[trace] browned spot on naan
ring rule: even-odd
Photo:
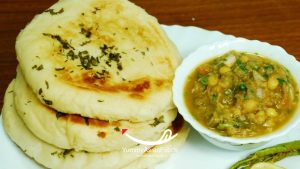
[[[106,133],[104,132],[100,132],[100,130],[97,134],[98,137],[103,139],[104,138],[106,137]]]
[[[71,121],[71,122],[83,125],[88,125],[96,127],[108,127],[109,125],[116,126],[117,126],[116,123],[110,123],[109,121],[96,119],[92,118],[83,117],[79,115],[73,114],[71,114],[61,113],[60,117],[57,117],[58,120],[64,120]],[[57,111],[51,108],[47,107],[48,110],[55,116],[57,115]]]
[[[114,92],[127,92],[131,98],[141,99],[143,98],[152,90],[158,90],[166,87],[170,87],[172,83],[173,82],[165,80],[148,78],[143,78],[132,81],[126,81],[115,84],[110,84],[109,80],[105,78],[99,78],[95,77],[92,73],[84,73],[81,78],[73,78],[69,75],[68,71],[65,71],[60,78],[65,81],[77,87],[88,89],[91,89],[95,91]]]

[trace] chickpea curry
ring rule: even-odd
[[[190,75],[187,79],[184,91],[184,97],[186,106],[195,119],[208,128],[225,136],[242,138],[260,136],[271,132],[281,127],[290,120],[296,110],[298,103],[299,92],[298,87],[294,79],[288,70],[284,67],[276,62],[260,56],[256,54],[235,51],[231,51],[198,66]]]

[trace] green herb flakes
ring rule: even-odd
[[[59,9],[61,10],[55,11],[53,10],[55,9],[51,9],[51,8],[43,12],[48,12],[52,15],[56,15],[60,14],[64,12],[64,8]]]
[[[56,40],[61,44],[64,49],[71,49],[75,50],[75,48],[69,44],[67,40],[62,39],[59,35],[54,35],[47,33],[43,33],[43,35],[51,38]]]
[[[198,79],[198,80],[202,85],[206,86],[208,83],[208,76],[206,75],[199,74]]]
[[[115,131],[120,132],[120,128],[119,127],[115,127],[114,129]]]
[[[150,126],[155,127],[161,123],[164,123],[164,116],[160,116],[159,118],[155,118],[153,123],[150,124]]]
[[[45,81],[46,89],[49,89],[49,85],[48,81]]]
[[[286,80],[279,78],[277,78],[278,81],[280,85],[282,85],[287,82]]]
[[[43,98],[44,103],[48,105],[52,105],[54,103],[50,100],[48,100]]]
[[[90,38],[92,34],[91,32],[91,28],[85,29],[86,28],[81,28],[81,29],[80,33],[84,35],[86,38]]]
[[[247,85],[245,83],[241,83],[239,86],[239,88],[242,92],[243,91],[247,90]]]
[[[248,72],[248,70],[244,64],[242,63],[240,59],[237,59],[236,62],[239,68],[246,73]]]
[[[43,92],[42,88],[40,88],[38,92],[38,93],[40,96]]]
[[[61,112],[57,111],[56,112],[56,117],[58,120],[61,116],[62,117],[67,115]]]
[[[87,44],[91,42],[91,40],[87,40],[89,41],[85,41],[80,44],[80,46],[85,46]]]
[[[42,64],[38,66],[36,65],[35,64],[32,68],[34,71],[34,69],[39,71],[42,70],[44,69],[42,68],[44,68]]]

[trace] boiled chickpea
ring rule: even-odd
[[[231,71],[231,70],[228,66],[224,66],[220,68],[219,71],[221,74],[224,74]]]
[[[256,117],[254,113],[250,113],[248,116],[249,120],[253,121],[254,123],[256,121]]]
[[[231,88],[232,86],[233,81],[231,76],[224,75],[219,81],[219,85],[223,88]]]
[[[266,120],[266,115],[264,111],[259,111],[256,115],[256,123],[261,124],[263,124]]]
[[[267,87],[267,82],[263,82],[262,84],[261,82],[261,87],[265,87],[263,88]]]
[[[211,86],[215,86],[218,82],[218,77],[215,75],[211,75],[210,77],[209,75],[208,81],[208,85]]]
[[[245,63],[246,61],[247,63],[249,59],[248,56],[244,55],[242,55],[240,59],[241,61]]]
[[[219,83],[221,87],[226,88],[230,88],[232,84],[232,82],[230,81],[222,81]]]
[[[271,128],[271,127],[275,125],[274,121],[272,120],[268,120],[262,125],[265,127]]]
[[[275,117],[279,114],[278,113],[274,108],[267,108],[266,111],[268,116],[271,117]]]
[[[269,78],[268,83],[268,87],[271,91],[272,90],[276,89],[279,83],[276,77],[272,76],[273,77]]]
[[[236,116],[242,115],[241,114],[241,113],[240,109],[237,109],[237,108],[233,110],[233,114]]]
[[[258,104],[256,100],[251,99],[246,101],[245,102],[243,106],[245,111],[248,112],[252,112],[256,110],[257,110],[257,106]]]

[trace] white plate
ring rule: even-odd
[[[255,150],[239,152],[235,152],[221,149],[214,146],[203,139],[196,131],[192,129],[185,145],[167,161],[156,168],[159,169],[226,169],[235,162],[243,158]],[[236,37],[229,35],[225,35],[216,31],[209,31],[195,27],[171,26],[163,26],[163,27],[171,39],[177,46],[182,56],[186,56],[195,50],[200,46],[219,41],[234,39]],[[0,169],[40,169],[42,168],[24,154],[17,147],[8,137],[4,131],[2,124],[0,124]],[[285,136],[270,143],[264,146],[265,147],[284,142],[300,139],[300,125],[298,127]],[[282,160],[277,164],[279,164],[289,169],[299,169],[300,163],[300,155]],[[3,123],[1,118],[0,123]]]

